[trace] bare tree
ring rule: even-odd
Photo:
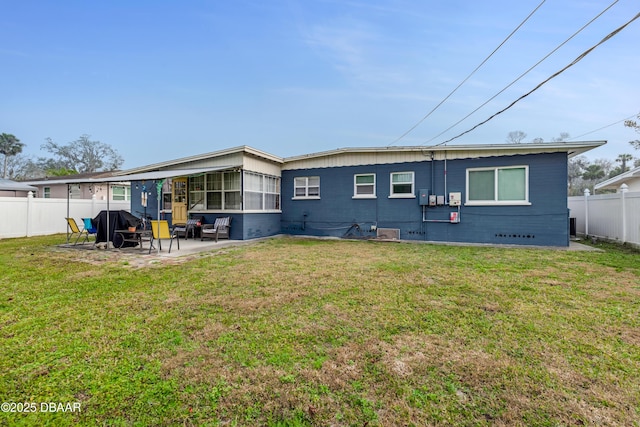
[[[522,131],[518,130],[516,131],[512,131],[508,133],[506,140],[509,143],[516,143],[514,144],[522,143],[522,141],[526,138],[527,134]]]
[[[65,145],[55,144],[51,138],[47,138],[45,144],[41,145],[43,149],[53,154],[57,159],[39,159],[39,163],[50,166],[55,165],[55,169],[61,169],[74,170],[81,173],[93,172],[118,169],[125,160],[117,152],[117,151],[107,144],[97,141],[90,141],[90,135],[84,134],[77,140]]]
[[[638,121],[634,120],[627,120],[624,122],[624,126],[629,127],[633,129],[638,133],[640,133],[640,124]],[[635,140],[633,141],[629,141],[629,144],[633,146],[636,149],[640,149],[640,140]],[[640,113],[637,118],[640,122]]]
[[[570,134],[566,132],[561,132],[558,138],[552,138],[552,141],[555,142],[563,142],[570,138]]]

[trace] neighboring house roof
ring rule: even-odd
[[[37,188],[33,186],[27,184],[6,179],[0,178],[0,191],[37,191]]]
[[[617,189],[623,184],[628,184],[632,181],[640,180],[640,167],[638,167],[633,169],[609,179],[599,183],[594,186],[594,190],[603,189]]]

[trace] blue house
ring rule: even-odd
[[[205,222],[213,222],[218,216],[232,217],[231,239],[243,240],[279,234],[368,238],[396,238],[407,240],[557,246],[569,246],[567,196],[567,159],[604,144],[605,141],[586,142],[412,147],[347,148],[286,158],[282,158],[244,146],[132,169],[123,173],[132,179],[132,214],[169,218],[174,224],[183,223],[189,218],[204,218]]]

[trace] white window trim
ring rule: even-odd
[[[354,174],[354,183],[353,194],[352,199],[377,199],[376,188],[376,173],[362,173],[360,174]],[[373,176],[373,184],[360,184],[360,186],[369,185],[373,185],[373,194],[357,194],[357,190],[359,186],[357,183],[357,176]]]
[[[474,168],[468,168],[466,171],[466,184],[465,206],[529,206],[533,204],[529,200],[529,165],[515,165],[513,166],[503,166]],[[525,200],[497,200],[498,195],[498,181],[495,177],[495,171],[505,169],[519,169],[524,167],[525,171]],[[469,200],[469,172],[481,171],[492,170],[494,171],[494,193],[496,200]]]
[[[390,194],[388,198],[403,199],[412,199],[416,198],[415,191],[415,171],[403,171],[401,172],[391,172],[389,176],[390,187],[389,194]],[[393,194],[393,174],[406,174],[411,174],[411,193],[407,193]]]
[[[294,194],[292,200],[320,200],[320,177],[315,175],[313,176],[300,176],[294,177]],[[309,196],[308,195],[302,196],[296,196],[296,188],[303,188],[301,187],[296,187],[296,180],[305,178],[305,193],[308,194],[309,186],[309,178],[318,178],[318,196]]]

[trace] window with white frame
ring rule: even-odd
[[[228,172],[219,172],[206,175],[206,205],[205,209],[214,210],[239,210],[242,208],[241,193],[241,173],[238,171],[230,171]]]
[[[500,167],[478,168],[467,169],[467,179],[466,204],[473,205],[499,205],[530,204],[528,199],[529,197],[528,166],[511,166],[507,167]]]
[[[189,178],[188,183],[189,194],[188,198],[189,202],[189,210],[200,210],[204,209],[205,203],[205,178],[204,174],[199,176],[194,176]]]
[[[51,198],[51,188],[49,187],[44,187],[43,190],[43,198]]]
[[[131,191],[129,186],[121,186],[115,185],[111,187],[112,195],[112,200],[117,201],[127,201],[131,200]]]
[[[320,177],[316,176],[309,177],[294,177],[294,199],[316,199],[320,198]]]
[[[280,210],[280,193],[279,178],[248,171],[244,171],[244,210]]]
[[[353,198],[376,198],[376,176],[373,172],[368,174],[354,174],[354,193]]]
[[[390,198],[408,198],[415,197],[414,184],[414,172],[393,172],[390,176]]]

